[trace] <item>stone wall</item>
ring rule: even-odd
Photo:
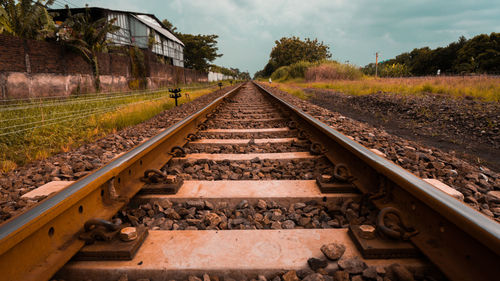
[[[6,99],[45,96],[61,96],[95,91],[91,66],[78,54],[57,43],[24,39],[0,34],[0,99]],[[154,54],[147,50],[143,50],[145,61],[147,87],[151,89],[159,88],[178,83],[207,82],[208,78],[206,73],[165,64],[161,63]],[[98,58],[102,91],[120,91],[129,90],[130,81],[138,79],[132,76],[131,69],[131,59],[126,49],[119,52],[98,54]]]

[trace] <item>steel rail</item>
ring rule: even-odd
[[[160,168],[173,156],[168,153],[174,146],[181,145],[187,142],[185,136],[196,131],[198,125],[206,119],[206,115],[214,109],[226,98],[236,93],[242,87],[239,85],[200,110],[161,132],[147,141],[139,145],[110,163],[81,179],[32,208],[0,225],[0,264],[1,280],[47,280],[75,254],[85,243],[77,238],[87,220],[96,218],[109,219],[133,197],[144,184],[139,180],[147,168]]]
[[[412,243],[416,245],[450,280],[494,280],[500,276],[500,268],[498,264],[500,253],[500,224],[488,218],[467,205],[442,192],[408,171],[382,157],[377,155],[365,147],[325,124],[284,100],[270,92],[260,85],[254,82],[260,90],[281,106],[292,112],[293,119],[313,133],[311,137],[317,139],[327,146],[328,151],[325,155],[334,163],[347,163],[351,169],[351,173],[359,179],[355,183],[363,193],[374,194],[385,192],[385,197],[372,201],[380,209],[390,206],[401,210],[406,221],[418,230],[419,234],[411,238]]]

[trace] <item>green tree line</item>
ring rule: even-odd
[[[441,74],[500,74],[500,33],[494,33],[489,34],[481,34],[467,40],[463,35],[455,42],[450,43],[448,46],[432,49],[428,47],[416,48],[410,52],[406,52],[399,55],[392,59],[379,63],[379,72],[380,76],[396,77],[401,76],[415,76],[436,75],[439,69]],[[370,75],[375,75],[375,63],[367,64],[363,69],[364,73]]]

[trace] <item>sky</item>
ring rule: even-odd
[[[322,0],[134,0],[57,0],[53,8],[61,4],[67,4],[71,7],[83,7],[86,3],[93,7],[103,7],[118,10],[127,10],[153,14],[161,20],[168,19],[181,33],[200,34],[217,34],[219,53],[224,55],[213,62],[218,65],[238,68],[242,71],[249,71],[251,75],[263,68],[269,59],[269,55],[276,41],[283,37],[316,38],[330,47],[332,59],[361,66],[375,61],[375,53],[379,51],[379,61],[392,58],[399,54],[416,48],[428,46],[434,48],[447,45],[463,35],[468,39],[482,33],[500,32],[500,1],[495,0]]]

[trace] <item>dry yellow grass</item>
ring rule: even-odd
[[[44,159],[59,152],[66,152],[85,143],[93,141],[111,132],[146,121],[163,111],[175,106],[174,102],[165,91],[154,95],[126,100],[117,105],[113,110],[94,114],[85,118],[73,118],[64,123],[57,123],[49,126],[36,128],[25,132],[21,135],[8,135],[0,136],[0,173],[4,173],[35,160]],[[214,91],[214,87],[189,91],[190,101]],[[44,109],[48,112],[61,110],[59,106],[55,108],[45,107]],[[184,94],[179,100],[181,104],[189,101]],[[104,102],[107,107],[109,103],[117,103],[116,101]],[[24,114],[24,110],[19,112],[15,114]],[[90,105],[95,107],[100,105]]]
[[[348,94],[355,95],[364,95],[378,93],[393,93],[414,95],[417,94],[427,94],[427,93],[448,95],[457,98],[470,97],[490,101],[500,102],[500,78],[488,76],[454,77],[449,77],[444,76],[440,77],[426,77],[404,78],[380,78],[366,77],[360,80],[340,80],[308,83],[302,82],[296,82],[284,83],[288,86],[296,86],[304,88],[312,88],[331,89]]]

